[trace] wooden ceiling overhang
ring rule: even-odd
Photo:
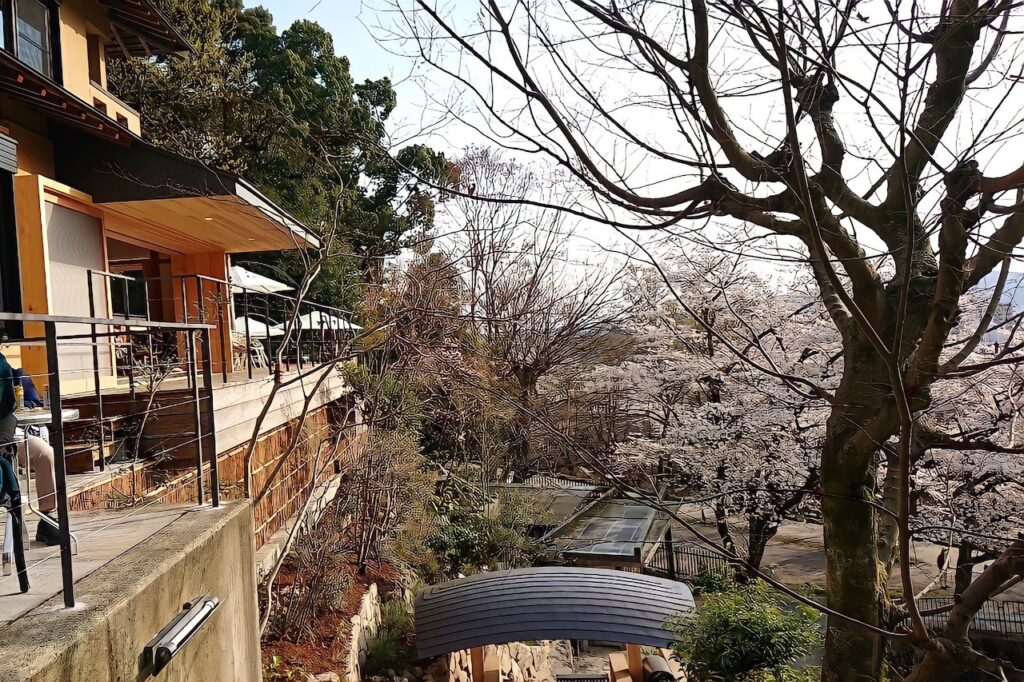
[[[238,176],[214,169],[197,159],[188,158],[157,147],[136,136],[126,145],[67,126],[51,126],[57,180],[89,195],[93,204],[112,219],[108,222],[116,237],[167,253],[248,252],[318,247],[319,241],[311,231]]]
[[[149,199],[95,204],[107,215],[106,228],[109,235],[130,243],[141,244],[164,253],[175,254],[218,252],[233,253],[296,249],[316,245],[314,240],[297,232],[283,229],[281,224],[258,207],[235,195]]]
[[[49,135],[54,147],[55,180],[90,195],[95,205],[116,218],[115,223],[140,236],[135,243],[146,242],[169,253],[193,253],[213,251],[244,252],[316,247],[320,243],[312,232],[238,176],[211,168],[203,162],[160,149],[114,121],[49,78],[27,67],[7,52],[0,50],[0,92],[40,113],[48,122]]]
[[[148,57],[161,54],[189,52],[194,49],[159,9],[148,0],[98,0],[107,11],[110,22],[111,38],[104,47],[107,59],[115,59],[125,57]]]

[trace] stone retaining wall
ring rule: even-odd
[[[498,657],[499,682],[553,682],[554,678],[548,659],[555,642],[545,641],[532,646],[517,642],[503,645],[489,645],[485,647],[485,658],[493,656]],[[427,671],[425,678],[426,682],[468,682],[472,679],[470,653],[467,649],[437,658]]]
[[[363,596],[358,611],[351,619],[351,628],[349,638],[349,648],[346,660],[346,674],[345,681],[350,682],[358,682],[362,681],[361,668],[365,661],[367,648],[370,642],[376,634],[382,622],[381,605],[377,584],[372,584]]]

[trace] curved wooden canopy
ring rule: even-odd
[[[663,647],[671,646],[674,636],[663,627],[669,616],[694,609],[692,592],[682,583],[644,575],[613,570],[569,567],[542,567],[485,573],[428,587],[416,596],[415,618],[418,653],[422,659],[480,646],[527,640],[550,639],[598,640]]]

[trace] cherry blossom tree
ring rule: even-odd
[[[826,415],[823,401],[741,362],[726,346],[751,354],[780,372],[827,383],[836,381],[838,339],[830,331],[820,304],[793,288],[780,296],[761,279],[706,251],[666,267],[669,282],[661,287],[639,286],[647,305],[637,306],[637,353],[619,366],[594,368],[594,375],[628,384],[634,402],[647,405],[659,428],[652,433],[623,443],[616,449],[619,467],[651,473],[676,496],[711,507],[723,548],[743,555],[749,573],[758,571],[767,545],[785,518],[794,514],[818,485],[819,447]],[[689,309],[698,310],[707,327],[695,326],[666,287],[679,294]]]
[[[822,675],[827,681],[878,679],[887,639],[908,638],[926,653],[925,672],[977,665],[1022,679],[1024,673],[973,651],[965,634],[971,615],[1006,581],[1024,571],[1024,561],[1007,554],[969,588],[969,597],[950,616],[949,629],[933,637],[917,609],[910,570],[912,478],[919,448],[915,445],[937,381],[981,370],[948,345],[960,318],[961,300],[1015,253],[1024,238],[1024,202],[1013,193],[1024,185],[1024,169],[1011,149],[1022,130],[1017,86],[1024,57],[1005,37],[1021,30],[1019,4],[1005,0],[945,0],[937,3],[696,0],[690,3],[480,0],[478,11],[451,13],[435,0],[393,0],[391,10],[416,57],[477,104],[450,112],[496,143],[559,165],[587,200],[551,203],[553,209],[622,231],[626,240],[641,232],[674,233],[726,255],[756,248],[758,261],[798,268],[815,283],[815,295],[840,339],[842,366],[834,388],[773,367],[759,352],[728,349],[742,362],[828,405],[819,469],[827,571],[828,622]],[[883,586],[895,565],[902,586],[899,606],[909,614],[910,632],[884,627],[892,603]],[[874,496],[884,459],[893,459],[880,499]],[[701,311],[688,308],[693,324],[706,328]],[[1018,363],[1023,357],[1013,350],[1002,361]]]

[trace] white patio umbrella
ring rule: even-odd
[[[283,335],[283,329],[278,325],[270,325],[260,320],[248,317],[248,325],[250,337],[255,340],[261,340],[269,337],[278,337]],[[244,333],[246,328],[246,317],[236,317],[234,320],[233,330],[236,332]]]
[[[230,267],[230,279],[233,285],[232,289],[233,293],[241,293],[246,290],[259,293],[271,293],[289,291],[293,288],[285,284],[235,265]]]
[[[349,322],[338,316],[318,310],[315,310],[299,316],[299,323],[303,331],[327,330],[325,329],[353,331],[362,329],[359,325]],[[283,332],[285,322],[275,326]]]

